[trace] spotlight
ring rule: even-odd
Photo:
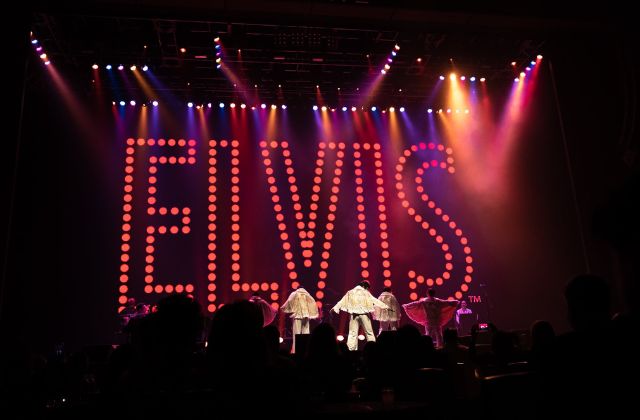
[[[531,69],[531,67],[527,66],[526,69],[526,71],[530,71]]]
[[[469,113],[469,109],[465,109],[464,111],[466,115],[467,114]]]
[[[50,61],[45,61],[44,64],[48,66],[49,64],[50,66]]]
[[[37,53],[38,52],[42,51],[42,47],[40,46],[39,45],[36,49]]]
[[[41,59],[46,60],[47,58],[47,54],[45,53],[41,54],[40,57]]]
[[[344,336],[341,334],[340,334],[336,336],[337,340],[337,341],[341,342],[344,341]]]
[[[430,114],[434,111],[430,108],[428,108],[427,112]]]
[[[486,80],[486,78],[482,77],[481,79],[480,77],[480,82],[483,82],[483,84]]]
[[[473,82],[475,82],[476,79],[475,76],[471,76],[473,77],[470,77],[470,81]]]
[[[521,78],[524,78],[525,76],[525,72],[521,72],[520,75]]]
[[[285,340],[281,337],[279,337],[279,342],[281,345],[284,341]]]
[[[221,47],[218,43],[216,46],[215,44],[215,49],[219,50],[220,48],[221,50]]]
[[[212,103],[209,102],[207,105],[208,108],[211,108],[212,107]]]
[[[109,64],[104,67],[108,70],[111,70],[112,69],[112,65]]]
[[[516,66],[516,62],[514,61],[513,61],[510,63],[512,64],[510,65],[515,67]]]
[[[96,64],[93,64],[92,67],[95,71],[96,70],[100,67]]]
[[[216,63],[221,63],[221,58],[219,57],[215,59]]]
[[[114,101],[112,101],[112,105],[114,105],[115,107],[116,102]]]
[[[130,103],[131,106],[135,106],[136,104],[137,103],[133,100],[131,100]]]
[[[158,101],[156,100],[155,99],[152,103],[153,106],[156,107],[158,106]]]
[[[214,42],[218,43],[219,41],[220,43],[220,37],[215,37],[214,40]]]
[[[216,67],[218,69],[222,68],[221,67],[221,64],[217,64]]]
[[[385,73],[386,75],[386,71],[383,69],[379,72],[384,75]]]
[[[118,70],[122,71],[124,68],[124,66],[123,65],[119,65],[118,68]]]
[[[372,108],[371,106],[371,111],[374,111],[374,113],[377,109],[376,105],[375,107],[374,105]]]
[[[389,110],[389,112],[395,112],[395,108],[394,107],[390,107]]]
[[[399,111],[402,113],[405,112],[405,108],[404,107],[400,107]]]
[[[148,71],[148,66],[146,65],[145,64],[142,68],[142,69],[144,72]]]
[[[318,110],[318,106],[317,105],[313,105],[313,107],[312,107],[314,111],[317,111]]]
[[[347,107],[345,106],[343,106],[342,109],[343,112],[346,112],[347,111]]]
[[[515,83],[519,82],[519,78],[515,78],[514,81]]]
[[[358,340],[361,341],[362,341],[366,338],[365,337],[363,334],[359,334],[358,336]]]
[[[439,78],[441,80],[445,80],[445,77],[442,75],[440,75]]]
[[[191,108],[195,105],[191,102],[188,102],[187,106],[190,108]]]
[[[417,57],[416,62],[421,63],[422,62],[422,58],[418,58]]]
[[[182,47],[184,48],[180,48],[180,52],[183,53],[187,52],[186,51],[186,48]]]
[[[240,107],[243,109],[247,108],[246,107],[246,104],[243,103],[243,105],[242,103]]]
[[[541,55],[537,55],[537,59],[540,60],[544,57]]]
[[[125,106],[126,102],[125,104],[125,101],[120,101],[119,104],[121,106]]]
[[[451,113],[451,109],[447,109],[446,111],[447,113]]]
[[[466,79],[465,76],[461,76],[460,79],[462,81],[464,81]]]
[[[236,104],[234,103],[230,103],[230,108],[235,108],[236,106]]]
[[[327,109],[327,107],[326,106],[322,106],[321,109],[322,111],[326,111]]]
[[[391,55],[395,57],[397,55],[396,51],[392,51]]]
[[[135,71],[137,67],[135,66],[137,65],[132,65],[130,68],[131,71]]]
[[[272,103],[271,108],[273,110],[277,109],[277,107],[274,103],[273,105]]]
[[[400,48],[400,47],[397,43],[394,48],[396,49],[394,50],[399,50]]]
[[[384,66],[385,70],[389,70],[390,69],[390,65],[389,64],[385,64]]]
[[[30,42],[35,45],[36,44],[38,43],[38,40],[36,39],[34,39]]]
[[[225,106],[226,105],[222,102],[220,102],[219,105],[220,108],[224,108]]]
[[[352,112],[354,112],[358,109],[354,106],[352,106],[351,109]]]
[[[286,108],[287,110],[287,105],[283,104],[282,106],[281,104],[281,109],[285,110]]]
[[[262,109],[266,109],[266,104],[262,103],[264,104],[260,104],[262,105],[260,106]]]
[[[451,73],[449,77],[452,81],[456,80],[457,77],[455,73]]]
[[[532,61],[530,62],[531,66],[535,66],[536,64],[536,62],[534,61]]]

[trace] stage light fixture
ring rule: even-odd
[[[266,109],[267,105],[266,107],[266,104],[263,103],[259,106],[263,109]]]
[[[132,65],[130,68],[131,71],[135,71],[137,67],[135,66],[137,65]]]
[[[404,107],[400,107],[399,111],[402,113],[405,112],[405,108]]]
[[[148,66],[146,65],[145,64],[142,68],[142,69],[144,72],[148,71]]]
[[[112,65],[109,64],[104,67],[108,70],[111,70],[112,69]]]
[[[152,103],[153,106],[156,107],[157,107],[159,103],[158,102],[157,100],[154,100]]]
[[[122,71],[124,68],[124,66],[123,65],[119,65],[118,68],[118,70]]]
[[[440,75],[439,78],[441,80],[445,80],[445,77],[442,75]]]
[[[377,107],[376,106],[372,106],[374,107],[371,107],[371,111],[375,111],[373,112],[377,111]]]
[[[433,111],[430,107],[427,111],[430,115]]]
[[[96,64],[93,64],[92,67],[95,71],[96,70],[100,67]]]
[[[188,102],[187,106],[190,108],[191,108],[195,105],[191,102]]]
[[[342,109],[343,112],[346,112],[348,108],[345,106],[343,106]]]
[[[220,108],[224,108],[225,106],[226,105],[222,102],[220,102],[219,105]]]
[[[119,102],[120,106],[125,106],[126,105],[125,101],[121,101]]]
[[[318,106],[317,105],[313,105],[312,109],[315,111],[319,110],[318,109]]]

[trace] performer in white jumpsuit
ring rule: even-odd
[[[252,297],[248,300],[257,305],[260,309],[263,315],[263,326],[265,327],[273,322],[276,316],[278,311],[271,306],[268,302],[263,299],[255,292]]]
[[[406,313],[409,318],[425,327],[425,333],[431,337],[436,348],[442,347],[442,328],[453,317],[456,307],[460,301],[456,300],[443,300],[435,297],[435,289],[428,289],[426,297],[414,302],[408,303],[402,305]]]
[[[315,319],[319,318],[319,313],[318,308],[314,299],[305,289],[300,287],[292,292],[281,308],[282,312],[291,314],[290,316],[293,320],[292,332],[293,338],[291,353],[295,353],[295,340],[296,334],[310,334],[310,319]]]
[[[383,331],[393,331],[397,330],[398,324],[401,317],[401,308],[396,298],[392,293],[390,287],[386,287],[378,299],[388,305],[390,309],[383,309],[376,307],[373,316],[374,319],[380,322],[379,330],[379,334]]]
[[[358,344],[357,337],[360,326],[364,329],[367,341],[375,341],[375,335],[374,335],[369,314],[374,311],[374,307],[378,307],[382,309],[388,309],[387,304],[373,297],[368,290],[370,286],[369,282],[364,280],[354,288],[347,292],[343,298],[331,309],[338,314],[342,310],[350,314],[349,331],[347,343],[349,350],[353,351],[357,350]]]

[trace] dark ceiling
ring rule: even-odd
[[[92,77],[91,65],[97,63],[104,73],[104,65],[148,65],[158,82],[155,88],[185,100],[229,100],[255,95],[265,101],[314,100],[317,84],[325,99],[355,102],[363,89],[379,73],[396,43],[401,48],[378,91],[379,99],[407,103],[426,100],[440,75],[453,71],[470,76],[485,77],[491,83],[509,80],[539,53],[543,53],[549,37],[571,32],[597,30],[602,24],[588,16],[576,18],[524,15],[525,11],[516,9],[482,10],[478,7],[458,10],[431,2],[393,1],[211,1],[183,0],[178,8],[175,2],[148,0],[129,5],[125,2],[111,1],[94,2],[89,5],[77,2],[64,6],[43,4],[34,14],[33,32],[39,39],[54,63],[76,72],[90,85]],[[232,81],[216,68],[214,42],[217,36],[222,40],[224,65],[239,78]],[[131,86],[125,94],[134,97],[143,93]],[[518,63],[515,70],[510,64],[513,60]]]

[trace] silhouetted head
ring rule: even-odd
[[[338,349],[336,342],[336,338],[335,331],[332,325],[327,323],[321,323],[312,331],[308,348],[308,357],[313,358],[320,358],[337,355]]]
[[[572,326],[576,330],[580,330],[591,329],[607,323],[610,316],[610,305],[609,288],[605,280],[601,277],[593,275],[581,275],[572,279],[567,285],[565,289],[565,298],[567,303],[569,320]]]
[[[536,320],[532,325],[530,329],[531,339],[531,346],[533,350],[540,348],[545,348],[550,346],[553,342],[555,338],[555,333],[553,328],[551,324],[547,321],[541,320]]]
[[[390,287],[386,287],[382,290],[385,292],[391,293],[391,291],[392,291]]]
[[[430,287],[427,291],[427,295],[430,297],[435,297],[436,293],[435,289],[431,288]]]
[[[365,280],[364,280],[359,283],[359,286],[363,287],[363,288],[368,290],[370,288],[370,284],[369,281]]]

